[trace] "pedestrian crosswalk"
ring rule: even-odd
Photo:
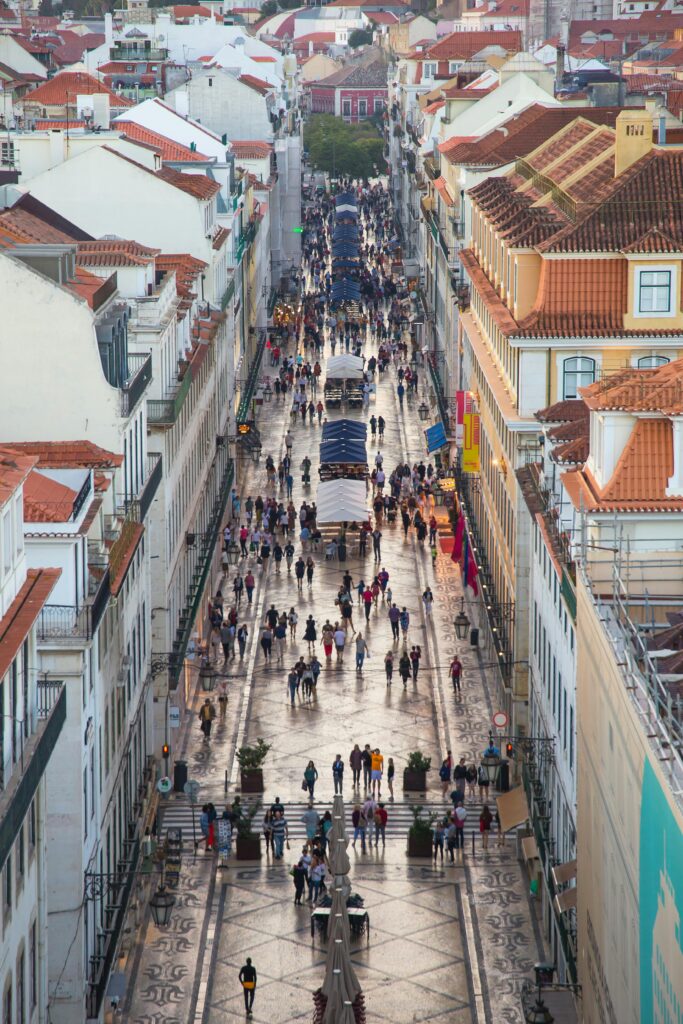
[[[200,836],[199,818],[202,806],[194,805],[194,833],[192,805],[183,797],[160,806],[158,832],[163,837],[169,828],[182,830],[183,844],[192,843],[193,835]],[[387,841],[398,838],[406,838],[413,819],[410,802],[387,802],[384,806],[388,814],[386,833]],[[303,842],[306,837],[306,828],[302,819],[308,805],[302,802],[283,804],[291,841]],[[466,803],[467,817],[465,824],[466,838],[479,833],[479,817],[483,806],[479,803]],[[450,814],[451,804],[447,802],[423,804],[422,817],[433,816],[442,819]],[[352,815],[355,804],[350,801],[345,802],[347,834],[352,840],[353,832]],[[254,830],[261,833],[265,810],[271,805],[266,800],[254,817]],[[321,818],[327,810],[331,810],[331,803],[316,801],[314,805]],[[417,796],[412,805],[417,806],[420,802]],[[219,817],[223,809],[217,805]]]

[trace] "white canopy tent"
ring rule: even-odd
[[[318,484],[316,497],[317,513],[316,520],[317,524],[351,522],[365,522],[369,517],[369,510],[367,506],[366,482],[348,479],[336,479]]]
[[[350,354],[342,354],[342,355],[330,357],[327,361],[326,370],[326,379],[363,379],[363,374],[364,360],[360,357],[354,356]]]

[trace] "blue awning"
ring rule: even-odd
[[[359,439],[364,441],[367,437],[367,428],[366,424],[358,421],[347,419],[341,419],[326,423],[323,427],[323,433],[322,438],[323,442],[332,439],[337,439],[341,438],[350,439]]]
[[[425,430],[425,435],[427,442],[428,454],[440,449],[448,444],[444,423],[440,421]]]
[[[351,440],[343,441],[339,439],[332,439],[320,443],[320,464],[367,464],[367,454],[365,444],[362,440]]]
[[[357,207],[357,201],[354,192],[348,191],[346,192],[337,194],[335,198],[335,205],[337,206],[349,205]]]
[[[347,278],[333,283],[331,291],[333,300],[358,300],[360,297],[360,285],[356,282]]]

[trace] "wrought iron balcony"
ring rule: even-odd
[[[136,522],[143,523],[159,487],[163,476],[162,465],[162,455],[158,453],[148,453],[146,461],[146,473],[137,495],[133,498],[127,498],[122,501],[118,509],[120,516],[131,519]]]
[[[174,396],[166,399],[149,399],[147,403],[147,418],[149,424],[160,426],[171,426],[177,421],[191,387],[192,381],[192,373],[190,367],[188,366]]]
[[[125,417],[129,416],[144,394],[152,378],[152,354],[140,354],[134,353],[128,355],[128,364],[129,376],[121,388],[121,415]]]
[[[4,864],[15,842],[20,824],[24,821],[41,780],[46,770],[66,718],[66,688],[61,684],[51,692],[52,703],[44,708],[37,721],[35,730],[23,743],[20,762],[8,776],[0,779],[0,864]]]

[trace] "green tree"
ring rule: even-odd
[[[382,168],[384,164],[383,157],[383,141],[374,124],[368,120],[354,124],[350,124],[332,115],[314,115],[307,123],[305,130],[305,144],[311,162],[314,167],[334,175],[347,174],[356,177],[371,177],[374,173],[374,167]]]
[[[262,5],[260,13],[262,18],[270,17],[277,13],[278,7],[276,0],[266,0],[266,2]]]
[[[348,41],[349,48],[357,48],[364,45],[371,45],[373,41],[373,34],[371,30],[355,29],[350,35]]]

